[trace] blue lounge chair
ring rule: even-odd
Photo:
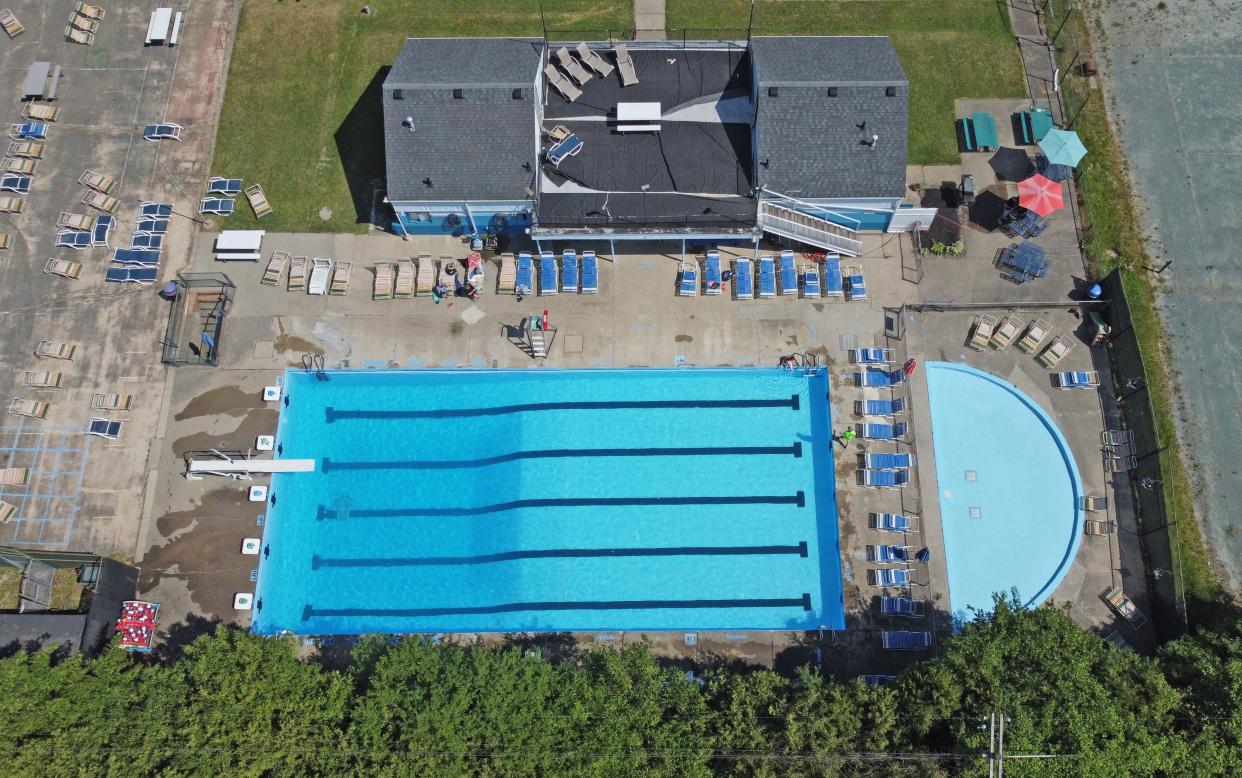
[[[522,295],[532,293],[534,288],[533,271],[533,262],[532,255],[528,252],[521,252],[518,257],[515,282],[515,294]]]
[[[234,200],[226,198],[202,198],[200,202],[200,214],[205,215],[231,215],[234,210]]]
[[[803,272],[803,297],[810,299],[819,299],[822,295],[820,277],[820,272],[818,264],[812,264],[804,267]]]
[[[242,190],[243,178],[232,179],[220,177],[211,177],[208,183],[208,194],[216,194],[228,196],[236,196],[240,194]]]
[[[122,422],[117,420],[111,420],[104,418],[90,418],[86,434],[112,439],[116,439],[119,435],[122,426]]]
[[[562,261],[562,278],[561,285],[563,291],[576,293],[579,289],[579,271],[578,258],[575,250],[569,249],[563,250]]]
[[[559,168],[559,164],[569,157],[578,154],[581,150],[584,144],[576,135],[571,133],[570,135],[550,148],[547,153],[547,158],[555,167]]]
[[[681,265],[679,278],[678,293],[679,296],[696,296],[698,292],[698,268],[696,262],[686,262]]]
[[[179,141],[182,128],[179,124],[171,123],[159,123],[144,126],[144,139],[150,141],[157,141],[167,139]]]
[[[169,225],[169,219],[149,218],[138,218],[135,228],[135,232],[139,232],[153,234],[162,234],[166,233]]]
[[[870,586],[887,587],[907,586],[911,583],[909,570],[898,568],[868,569],[868,581]]]
[[[1055,387],[1061,389],[1091,388],[1099,386],[1100,382],[1098,371],[1066,371],[1052,375],[1052,382]]]
[[[904,369],[882,370],[870,368],[860,373],[853,373],[855,386],[874,387],[888,387],[900,385],[905,379]]]
[[[48,125],[44,123],[32,122],[11,125],[10,137],[16,140],[42,140],[47,138]]]
[[[552,251],[542,251],[540,258],[540,281],[539,296],[549,296],[558,294],[558,264]]]
[[[91,246],[91,236],[89,233],[66,229],[58,231],[55,247],[67,247],[77,250],[87,248]]]
[[[867,299],[864,276],[860,270],[856,268],[847,278],[848,299],[852,301],[855,300],[863,300]]]
[[[922,618],[924,614],[924,603],[909,597],[902,597],[882,596],[880,603],[881,615],[898,616],[910,618]]]
[[[598,261],[595,251],[583,251],[582,260],[582,268],[581,293],[598,293]]]
[[[885,650],[922,650],[931,647],[931,637],[930,632],[896,631],[883,631],[882,636],[882,645]]]
[[[877,470],[859,469],[859,480],[861,485],[873,488],[903,488],[909,484],[909,472],[905,470]]]
[[[870,520],[871,528],[881,531],[904,533],[917,531],[917,517],[912,515],[888,513],[870,513]]]
[[[886,470],[907,469],[915,466],[916,458],[914,454],[908,453],[892,453],[879,452],[864,454],[865,468]]]
[[[905,412],[905,398],[899,398],[890,400],[875,399],[861,400],[855,402],[855,413],[859,415],[888,416],[898,415]]]
[[[718,250],[710,250],[706,252],[704,278],[704,294],[709,295],[720,295],[722,287],[720,254]]]
[[[909,546],[886,544],[882,545],[866,545],[866,560],[870,562],[885,564],[905,563],[910,561]]]
[[[161,252],[141,249],[115,249],[112,261],[117,264],[147,267],[158,267]]]
[[[746,257],[739,257],[736,262],[734,284],[736,299],[741,300],[749,300],[754,298],[754,284],[753,263],[751,259]]]
[[[891,363],[894,359],[894,353],[892,349],[878,348],[860,348],[849,351],[852,364],[874,365]]]
[[[907,422],[899,422],[894,424],[878,423],[873,422],[860,425],[862,428],[862,436],[864,439],[879,440],[893,440],[905,438],[908,428]]]
[[[890,683],[896,680],[897,676],[893,675],[879,674],[865,674],[859,676],[860,680],[868,687],[874,687]]]
[[[773,257],[769,256],[762,256],[759,260],[759,298],[774,298],[776,294],[775,263]]]
[[[137,233],[131,237],[130,249],[144,249],[158,252],[162,250],[162,244],[163,236],[141,233]]]
[[[9,191],[20,194],[29,193],[32,180],[31,176],[21,175],[5,175],[0,178],[0,191]]]
[[[147,201],[140,203],[139,209],[139,217],[144,218],[148,217],[155,218],[169,218],[172,214],[172,204]]]
[[[825,265],[825,279],[826,295],[830,297],[836,297],[843,296],[844,289],[840,255],[835,254],[831,254],[826,258]]]
[[[105,278],[106,282],[151,284],[155,282],[158,276],[158,267],[136,267],[114,266],[107,269]]]
[[[798,292],[798,288],[794,252],[787,250],[783,250],[780,255],[780,270],[781,292],[782,296],[796,296]]]
[[[115,218],[111,215],[103,215],[96,217],[92,232],[92,245],[98,247],[108,245],[110,233],[115,225]]]

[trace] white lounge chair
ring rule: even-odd
[[[379,263],[374,268],[373,299],[377,300],[384,299],[392,299],[394,288],[393,266],[388,263]]]
[[[412,260],[403,260],[398,262],[397,267],[393,295],[394,299],[407,299],[413,296],[414,291],[415,271]]]
[[[332,259],[315,257],[311,263],[311,269],[306,291],[310,295],[321,296],[327,294],[328,290],[333,263]]]
[[[352,270],[352,262],[348,261],[340,261],[335,263],[333,270],[332,277],[328,292],[329,295],[345,295],[348,291]]]
[[[264,285],[278,286],[282,276],[290,260],[290,255],[286,252],[275,251],[270,259],[260,283]]]
[[[617,43],[614,47],[614,53],[623,86],[637,85],[638,81],[633,61],[624,43]]]
[[[573,57],[567,47],[562,47],[556,52],[556,56],[560,65],[579,86],[583,85],[593,78],[592,74],[584,68]]]
[[[575,102],[583,93],[559,72],[552,63],[548,63],[544,68],[546,82],[552,86],[569,102]]]
[[[598,53],[588,47],[585,42],[580,42],[577,46],[575,50],[582,62],[588,66],[602,77],[607,77],[613,72],[614,67],[606,62]]]

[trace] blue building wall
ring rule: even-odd
[[[395,234],[464,236],[474,234],[472,223],[479,233],[508,234],[521,234],[531,225],[531,204],[527,202],[401,202],[392,204],[397,217],[389,226]]]

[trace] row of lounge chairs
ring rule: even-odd
[[[981,351],[988,347],[997,350],[1004,350],[1021,331],[1017,341],[1017,347],[1026,354],[1033,354],[1044,367],[1051,368],[1060,362],[1072,349],[1073,343],[1066,336],[1055,336],[1047,345],[1040,349],[1051,330],[1051,325],[1040,317],[1026,324],[1012,315],[1007,315],[998,322],[994,317],[987,314],[977,314],[972,324],[967,344],[972,350]]]
[[[95,35],[105,15],[104,9],[100,7],[89,5],[83,2],[77,2],[69,18],[69,23],[65,30],[65,37],[68,41],[84,45],[92,45],[95,39]]]
[[[111,394],[95,393],[92,398],[90,410],[121,412],[130,410],[133,402],[133,394]],[[10,402],[9,415],[39,419],[45,419],[51,403],[44,401],[15,398]],[[59,382],[60,373],[56,373],[57,381]]]
[[[164,237],[168,230],[173,209],[173,204],[147,201],[140,203],[134,232],[131,236],[129,247],[114,249],[111,264],[105,273],[105,281],[113,283],[133,283],[141,285],[152,285],[158,278]]]
[[[543,296],[555,295],[562,292],[571,293],[593,294],[599,292],[598,277],[598,257],[594,251],[583,251],[580,257],[574,249],[565,249],[559,262],[552,251],[541,251],[538,266],[538,295]],[[531,252],[520,252],[515,261],[512,254],[501,255],[498,288],[500,294],[528,295],[535,292],[535,268]]]
[[[48,122],[53,121],[59,114],[59,109],[27,102],[23,110],[23,115],[28,121],[10,125],[9,137],[14,141],[9,144],[6,156],[0,162],[0,192],[9,192],[16,196],[0,196],[0,212],[20,213],[23,205],[21,195],[27,194],[32,188],[34,177],[44,153],[49,126]],[[2,247],[7,247],[8,241],[6,237]]]
[[[555,52],[556,64],[550,61],[543,67],[547,83],[557,90],[568,102],[575,102],[582,94],[580,87],[584,85],[594,77],[592,71],[602,77],[607,77],[615,70],[596,50],[592,49],[584,42],[580,42],[575,49],[577,59],[567,47],[563,46]],[[639,83],[632,60],[624,43],[617,43],[614,47],[614,54],[623,87]]]
[[[779,255],[779,273],[776,259],[769,254],[758,257],[758,297],[762,299],[774,298],[778,295],[818,299],[824,297],[843,297],[850,300],[866,300],[865,281],[860,267],[847,268],[843,273],[839,254],[828,255],[822,269],[818,261],[797,265],[794,252],[786,250]],[[755,299],[756,276],[753,259],[740,256],[735,259],[733,268],[734,294],[738,300]],[[702,292],[706,295],[720,295],[723,287],[720,253],[716,250],[708,250],[705,255],[702,269]],[[679,296],[698,296],[700,287],[700,265],[696,261],[681,263],[677,290]]]
[[[910,554],[911,545],[889,543],[885,544],[870,544],[866,546],[866,560],[874,565],[902,565],[902,567],[872,567],[867,570],[868,585],[879,588],[908,588],[913,584],[908,564],[921,560],[919,556]],[[878,599],[881,616],[911,619],[925,618],[925,603],[907,595],[881,595]],[[882,513],[872,512],[869,516],[869,528],[880,532],[906,534],[920,532],[918,516],[911,514]],[[930,633],[900,630],[882,632],[882,646],[887,650],[912,650],[929,648],[931,641]]]

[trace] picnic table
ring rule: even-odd
[[[44,61],[35,61],[28,67],[23,81],[22,90],[23,99],[38,98],[43,97],[48,77],[51,70],[51,63]]]
[[[991,115],[986,112],[974,112],[971,116],[971,121],[973,128],[975,145],[981,149],[996,149],[998,145],[998,137],[995,122]]]
[[[1052,113],[1042,106],[1035,106],[1029,113],[1030,127],[1033,138],[1036,143],[1042,140],[1054,126]]]
[[[1051,261],[1046,257],[1044,250],[1035,244],[1028,241],[1015,246],[1007,247],[1002,250],[997,263],[1002,270],[1002,276],[1015,283],[1020,284],[1046,276]]]
[[[1025,208],[1020,207],[1013,209],[1007,208],[1003,211],[1001,221],[1008,232],[1014,237],[1029,238],[1039,237],[1049,226],[1048,220]]]

